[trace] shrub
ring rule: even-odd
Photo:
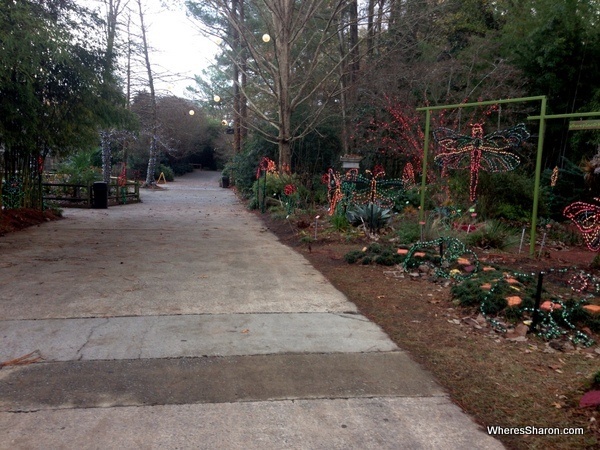
[[[348,252],[344,257],[345,261],[349,263],[350,264],[352,264],[356,262],[364,256],[364,252],[360,250],[355,250]]]
[[[467,245],[488,249],[493,248],[503,250],[518,243],[518,236],[510,227],[498,221],[489,221],[484,224],[484,226],[468,234],[464,238]]]
[[[370,232],[374,233],[385,227],[391,218],[392,214],[391,210],[382,208],[374,203],[370,203],[365,205],[355,205],[347,210],[346,217],[351,224],[355,226],[363,224],[367,227]]]
[[[155,179],[158,179],[161,173],[164,174],[165,180],[169,182],[173,181],[175,176],[174,172],[172,168],[163,164],[160,164],[156,167],[155,172]]]
[[[95,166],[94,163],[99,152],[98,148],[78,151],[72,154],[57,166],[57,174],[64,176],[66,183],[86,185],[93,183],[93,182],[102,180],[102,175],[100,167]]]
[[[336,231],[341,232],[347,230],[350,224],[349,223],[347,219],[344,215],[336,214],[332,216],[331,215],[330,222],[331,224]]]

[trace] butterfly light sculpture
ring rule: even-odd
[[[573,222],[582,234],[587,247],[592,251],[596,252],[600,250],[600,206],[593,204],[578,201],[569,205],[564,209],[563,214]],[[595,198],[596,202],[600,202],[600,198]]]

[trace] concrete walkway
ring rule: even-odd
[[[218,173],[195,172],[168,184],[163,191],[142,191],[143,203],[100,210],[66,209],[64,220],[0,237],[0,363],[34,352],[44,360],[28,365],[2,367],[0,375],[0,449],[476,449],[503,449],[452,402],[438,384],[403,352],[301,256],[278,242],[229,190],[218,187]]]

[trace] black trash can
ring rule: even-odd
[[[230,180],[228,176],[222,176],[221,181],[221,187],[226,188],[228,188],[230,183]]]
[[[96,209],[104,209],[108,208],[108,186],[106,182],[94,182],[92,188],[92,194],[93,192],[92,200],[92,207]]]

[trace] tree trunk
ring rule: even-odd
[[[158,153],[157,148],[157,133],[158,127],[156,99],[152,70],[149,57],[149,48],[146,35],[146,29],[144,23],[144,15],[142,9],[141,0],[137,0],[139,10],[142,39],[144,58],[148,76],[148,82],[150,91],[151,111],[151,123],[150,138],[149,155],[145,185],[150,186],[155,185],[155,180],[154,176],[157,160]]]
[[[112,167],[111,164],[111,132],[108,130],[103,130],[100,132],[101,144],[102,168],[102,177],[104,182],[110,185],[110,179]]]
[[[280,124],[279,129],[278,141],[279,155],[279,165],[280,169],[286,166],[291,168],[291,147],[290,143],[291,135],[291,118],[290,95],[289,91],[291,75],[291,22],[293,18],[292,10],[294,6],[293,0],[281,0],[279,7],[273,14],[273,23],[276,31],[275,44],[278,61],[279,70],[278,74],[279,78],[275,80],[277,95],[279,99],[278,111]]]

